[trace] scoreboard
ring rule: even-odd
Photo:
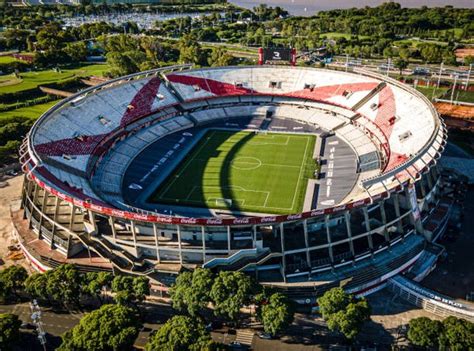
[[[276,64],[284,63],[288,63],[292,65],[296,64],[296,50],[288,48],[259,48],[259,64],[272,63],[278,63]]]

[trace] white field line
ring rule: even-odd
[[[279,164],[261,163],[261,164],[260,168],[262,166],[283,167],[296,168],[301,168],[301,164],[300,166],[292,165]],[[243,161],[239,161],[236,163],[241,164],[253,164],[255,163]],[[209,161],[206,159],[201,159],[195,158],[194,161]],[[233,163],[233,161],[230,161],[229,164]],[[254,159],[258,159],[258,160],[260,159],[256,158]],[[261,162],[261,160],[259,161]]]
[[[237,188],[244,191],[258,193],[265,193],[266,197],[263,206],[255,205],[248,205],[255,208],[262,208],[280,210],[291,210],[294,208],[294,204],[296,197],[297,192],[301,178],[301,173],[306,163],[305,161],[309,142],[309,136],[306,139],[305,151],[303,156],[303,160],[300,166],[279,164],[268,164],[262,163],[262,166],[283,167],[296,168],[300,169],[298,180],[296,185],[291,208],[282,207],[278,207],[266,206],[268,200],[271,193],[270,191],[248,190],[240,186],[227,186],[224,188]],[[193,161],[208,161],[208,159],[202,159],[195,157],[188,160],[181,172],[178,175],[169,185],[162,194],[166,194],[169,189],[179,177],[181,174],[185,173],[185,171],[188,167]],[[189,199],[195,190],[203,187],[199,186],[193,186],[191,191],[186,198],[185,201],[191,203],[195,203],[202,204],[203,202],[195,200]],[[201,150],[208,142],[212,137],[216,131],[212,131],[212,133],[196,152],[196,157]],[[291,136],[287,136],[286,144],[278,143],[266,143],[273,145],[288,145]],[[176,199],[163,196],[162,199],[172,201]],[[220,189],[223,187],[215,186],[210,186],[210,188],[216,188]],[[240,201],[242,205],[245,203],[245,199]],[[204,203],[205,203],[214,198],[208,198]]]
[[[309,142],[309,138],[306,138],[306,144],[302,162],[300,166],[300,170],[298,180],[296,186],[294,195],[291,208],[292,210],[294,207],[294,203],[296,196],[297,192],[298,193],[300,178],[301,180],[301,172],[304,167],[306,163],[306,155]]]
[[[179,172],[162,193],[164,199],[168,199],[165,196],[168,191],[175,182],[184,172],[190,164],[194,161],[196,157],[193,157],[192,158],[188,160],[181,171],[182,172]],[[205,146],[212,137],[214,135],[215,131],[211,131],[212,133],[200,147],[195,154],[195,156],[199,156],[199,151]]]

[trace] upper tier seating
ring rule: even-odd
[[[340,95],[348,88],[341,85],[371,83],[376,85],[376,81],[362,76],[349,76],[341,72],[319,70],[290,67],[276,67],[264,66],[262,67],[223,68],[174,73],[168,75],[167,77],[177,92],[181,95],[184,100],[192,100],[215,96],[243,95],[252,93],[265,94],[286,94],[290,93],[302,98],[306,96],[321,97],[316,88],[331,86],[331,96]],[[358,98],[354,95],[354,102]],[[327,95],[324,89],[323,96]]]
[[[118,127],[132,121],[137,118],[147,115],[165,106],[176,104],[177,100],[158,78],[154,77],[133,81],[91,94],[70,103],[60,109],[39,125],[33,139],[35,146],[50,142],[82,136],[99,135],[108,133]],[[60,128],[56,126],[67,123],[70,128]]]
[[[34,149],[44,168],[60,181],[73,185],[86,196],[94,197],[94,190],[89,186],[90,156],[99,154],[97,147],[102,140],[116,137],[114,133],[134,130],[134,134],[121,136],[122,140],[113,147],[113,159],[104,158],[108,163],[105,171],[94,176],[105,186],[101,189],[115,202],[120,200],[117,187],[120,175],[132,157],[145,147],[171,131],[187,128],[194,122],[202,124],[222,118],[257,117],[269,126],[264,118],[268,112],[283,119],[295,119],[335,133],[350,143],[359,156],[360,183],[363,179],[372,194],[382,192],[407,176],[407,169],[414,174],[430,163],[444,144],[444,129],[428,103],[422,98],[387,78],[376,77],[369,73],[355,74],[335,71],[296,67],[258,66],[214,68],[176,72],[166,75],[169,85],[156,76],[114,82],[100,90],[77,97],[39,121],[30,136],[30,147]],[[392,171],[384,183],[372,183],[371,177],[380,175],[380,165],[385,165],[384,172]],[[189,118],[175,117],[183,111],[189,110]],[[430,153],[426,152],[425,147],[433,146]],[[367,196],[358,193],[352,199]],[[399,165],[407,165],[403,170]],[[417,155],[417,160],[410,162]]]

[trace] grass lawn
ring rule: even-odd
[[[461,102],[474,103],[474,91],[456,90],[454,93],[454,100],[460,101]],[[451,99],[451,90],[450,90],[442,97],[446,99]]]
[[[427,98],[431,100],[433,98],[439,98],[445,94],[448,90],[448,88],[446,87],[442,87],[438,88],[434,86],[418,86],[415,88],[427,97]]]
[[[14,110],[3,112],[1,112],[0,118],[3,118],[17,116],[30,118],[35,119],[37,118],[43,113],[54,105],[58,103],[60,101],[58,100],[54,101],[52,101],[47,103],[30,106],[21,108]]]
[[[152,202],[201,207],[228,209],[239,211],[281,214],[298,212],[302,210],[308,179],[312,177],[315,167],[312,157],[316,139],[315,135],[300,135],[276,133],[260,134],[241,131],[240,132],[209,130],[177,168],[158,188],[148,201]]]
[[[324,37],[325,37],[329,39],[336,39],[344,37],[346,40],[350,40],[352,35],[350,34],[338,32],[326,32],[328,33],[323,33],[319,36]],[[371,38],[369,36],[359,35],[358,38],[360,40]]]
[[[13,62],[18,61],[20,61],[11,56],[0,56],[0,64],[4,64]]]
[[[63,82],[74,78],[75,77],[84,77],[94,75],[101,75],[110,68],[106,65],[95,64],[69,69],[64,69],[58,72],[51,70],[28,72],[20,73],[20,78],[16,78],[13,74],[4,76],[0,76],[0,94],[5,93],[11,93],[35,88],[41,85]]]

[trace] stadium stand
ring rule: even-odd
[[[131,274],[146,274],[153,279],[170,279],[165,267],[206,265],[217,270],[243,270],[270,284],[276,284],[297,300],[309,295],[313,297],[342,280],[353,278],[347,289],[356,294],[371,291],[414,264],[431,238],[424,226],[431,209],[439,205],[442,189],[437,163],[446,142],[446,129],[430,102],[419,93],[395,80],[366,71],[344,72],[300,67],[254,66],[214,68],[190,70],[186,67],[172,67],[144,72],[99,84],[66,99],[45,113],[34,126],[21,148],[21,159],[26,173],[22,201],[22,215],[40,239],[69,259],[84,247],[91,250],[118,269]],[[302,213],[272,214],[244,214],[206,208],[203,216],[199,209],[146,203],[147,198],[183,159],[209,128],[318,135],[311,162],[320,162],[325,171],[310,187],[316,195],[331,194],[330,187],[346,189],[339,199],[332,198],[321,207],[315,206]],[[447,215],[435,224],[441,228],[445,226]],[[347,164],[333,166],[331,162],[345,159]],[[315,282],[327,278],[327,284],[315,287]],[[337,147],[341,154],[327,152]],[[54,262],[43,259],[44,264],[53,266]]]

